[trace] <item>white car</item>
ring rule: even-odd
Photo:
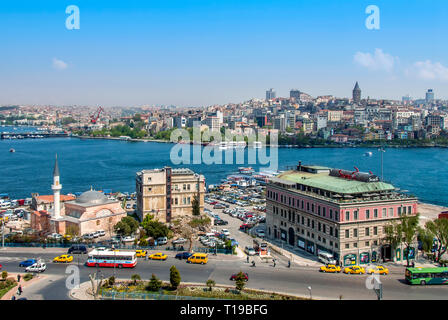
[[[177,239],[172,241],[173,244],[183,244],[187,242],[187,240],[183,238],[179,238]]]
[[[226,235],[224,236],[229,236],[230,234],[230,232],[226,229],[222,229],[222,234]]]
[[[25,269],[26,272],[44,272],[46,269],[46,264],[44,263],[36,263],[30,266]]]
[[[127,236],[123,238],[122,241],[125,242],[130,242],[135,241],[135,237],[131,236]]]
[[[261,238],[263,238],[265,236],[265,232],[262,230],[257,230],[256,235]]]
[[[105,236],[105,231],[103,230],[99,230],[96,232],[100,237]]]
[[[57,233],[53,233],[49,235],[46,237],[48,238],[57,240],[62,238],[63,236]]]
[[[94,237],[92,233],[86,233],[88,234],[84,234],[83,237],[84,239],[88,239],[90,240],[94,239]]]

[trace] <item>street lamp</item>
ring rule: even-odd
[[[308,288],[310,295],[310,300],[312,300],[312,290],[311,286],[308,286]]]

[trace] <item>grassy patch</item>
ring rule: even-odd
[[[1,298],[10,290],[16,286],[17,286],[17,282],[15,280],[9,279],[7,280],[1,280],[0,283],[0,298]]]

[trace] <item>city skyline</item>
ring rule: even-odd
[[[350,98],[353,85],[358,80],[363,90],[363,97],[400,100],[404,95],[424,99],[426,90],[432,88],[439,99],[448,99],[445,87],[448,80],[448,62],[444,54],[447,45],[441,40],[448,28],[442,13],[448,9],[448,4],[441,1],[435,1],[429,6],[419,3],[376,1],[380,14],[381,22],[379,31],[366,29],[366,8],[371,4],[366,1],[348,1],[336,4],[322,0],[320,5],[285,0],[275,1],[254,1],[217,3],[202,1],[186,3],[179,1],[151,1],[143,3],[116,3],[77,1],[80,12],[80,30],[67,30],[65,23],[68,16],[66,9],[69,4],[47,1],[43,5],[30,2],[0,4],[0,29],[9,31],[3,34],[3,42],[11,48],[0,53],[0,67],[2,71],[0,101],[1,105],[92,105],[113,106],[159,105],[200,106],[241,102],[254,98],[264,99],[266,89],[273,87],[279,97],[289,97],[289,89],[296,88],[313,96],[328,95]]]

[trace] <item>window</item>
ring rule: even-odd
[[[385,218],[387,214],[387,210],[388,209],[384,208],[382,210],[382,217]]]
[[[321,215],[321,208],[322,207],[318,206],[318,215]]]
[[[374,218],[378,218],[378,209],[374,209]]]
[[[339,219],[339,212],[335,212],[335,220],[338,221]]]
[[[330,236],[333,236],[333,227],[330,227],[329,232]]]
[[[389,217],[393,217],[394,215],[394,208],[389,208]]]
[[[326,242],[326,239],[324,238],[323,237],[322,241],[325,245]]]
[[[354,229],[353,232],[354,237],[358,237],[358,230],[356,229]]]
[[[358,210],[355,210],[354,213],[354,220],[358,220]]]
[[[366,241],[365,244],[366,247],[370,246],[370,245],[369,241]]]
[[[355,242],[353,245],[355,249],[356,248],[358,247],[358,243]]]
[[[321,237],[319,235],[318,237],[318,241],[321,241]]]
[[[349,249],[350,245],[349,247],[349,243],[346,243],[345,246],[346,249]]]
[[[345,220],[348,221],[350,220],[350,212],[348,211],[346,211],[346,215]]]
[[[366,236],[370,236],[370,228],[365,228],[365,234]]]
[[[304,217],[302,215],[301,220],[301,224],[304,225],[305,225],[304,221]]]
[[[311,221],[312,227],[313,230],[315,226],[314,224],[314,220]]]
[[[326,233],[326,226],[327,225],[323,224],[323,233]]]
[[[308,202],[307,203],[307,211],[311,210],[310,209],[310,206]]]
[[[349,238],[349,232],[350,234],[349,230],[345,230],[345,238]]]
[[[412,212],[412,206],[408,206],[408,214],[411,214]]]
[[[326,209],[324,206],[322,210],[323,210],[323,216],[326,217]]]
[[[309,218],[307,218],[307,226],[310,227],[310,223],[311,223]]]
[[[148,177],[147,180],[147,182],[151,182],[152,178],[150,177]]]
[[[331,208],[329,211],[329,218],[332,219],[333,217],[333,211]]]
[[[378,243],[378,241],[376,239],[374,242],[374,245],[377,245]]]
[[[301,204],[301,209],[304,209],[304,202],[302,199]]]
[[[321,224],[319,221],[318,226],[318,231],[321,231]]]
[[[370,210],[366,210],[366,219],[370,219]]]
[[[311,210],[314,214],[315,207],[313,203],[311,208],[313,209]]]
[[[97,226],[101,225],[100,224],[100,220],[97,220],[96,223]]]
[[[173,204],[178,205],[178,198],[174,198],[174,202],[176,202]]]
[[[148,191],[151,192],[152,191],[152,187],[148,187]]]
[[[402,213],[401,209],[403,208],[399,207],[398,208],[398,216],[401,216]],[[404,213],[406,213],[405,211]]]
[[[333,230],[336,232],[334,232],[335,234],[336,239],[338,236],[338,229]]]
[[[377,235],[378,228],[375,226],[373,230],[373,234],[376,235]]]

